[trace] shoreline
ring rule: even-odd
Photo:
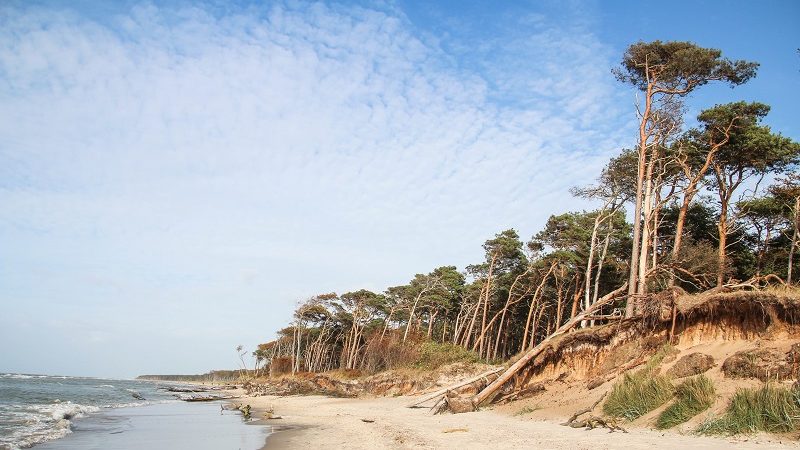
[[[553,417],[532,419],[515,415],[507,408],[500,407],[471,413],[431,415],[427,408],[408,408],[404,406],[417,397],[378,397],[338,398],[319,396],[290,396],[284,397],[265,395],[256,397],[246,396],[239,399],[251,405],[254,417],[262,417],[265,412],[271,409],[282,419],[262,420],[266,422],[281,421],[268,436],[262,450],[332,447],[354,449],[438,448],[465,448],[518,449],[524,446],[551,449],[631,449],[664,447],[673,448],[721,449],[731,447],[756,450],[788,448],[797,448],[796,443],[767,435],[759,435],[734,438],[700,436],[658,431],[644,428],[627,428],[628,433],[616,432],[610,433],[605,429],[586,430],[569,428],[558,424],[566,418]]]
[[[102,413],[87,417],[75,422],[73,432],[61,438],[33,447],[37,450],[77,450],[113,448],[120,450],[133,450],[143,448],[164,448],[193,450],[202,449],[235,448],[256,450],[262,448],[270,430],[262,426],[249,427],[247,423],[243,423],[239,414],[220,414],[221,402],[210,402],[199,405],[189,404],[182,402],[171,402],[137,407],[109,410]]]
[[[257,450],[264,447],[267,437],[275,430],[261,420],[245,421],[239,411],[221,408],[239,398],[199,402],[188,402],[175,399],[146,405],[105,409],[74,421],[68,435],[34,445],[35,450],[76,450],[113,448],[121,450],[132,450],[142,448],[165,448],[193,450],[203,449],[234,448]],[[241,389],[224,393],[241,395]]]

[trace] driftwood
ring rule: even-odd
[[[187,402],[204,402],[220,400],[226,400],[238,398],[233,396],[193,396],[191,397],[177,397],[181,400]]]
[[[204,387],[178,387],[168,386],[166,387],[162,387],[159,389],[163,389],[169,392],[182,393],[194,393],[205,392],[212,389]]]
[[[600,402],[604,399],[608,392],[602,394],[594,404],[590,407],[580,410],[573,414],[567,422],[560,424],[566,426],[570,426],[578,417],[582,415],[590,412],[594,410]]]
[[[500,367],[483,373],[474,377],[464,380],[437,391],[411,404],[407,405],[408,408],[416,407],[429,401],[443,396],[447,394],[447,392],[464,386],[496,374],[504,369]]]
[[[602,307],[610,303],[623,293],[627,288],[627,282],[617,289],[599,299],[592,306],[582,313],[577,315],[546,338],[530,350],[504,372],[493,382],[470,400],[476,408],[489,399],[516,374],[528,364],[532,360],[542,352],[553,339],[565,333],[593,314]]]
[[[448,410],[454,414],[467,412],[471,412],[476,410],[476,406],[471,398],[461,398],[457,396],[448,396],[444,397],[446,408],[442,408],[439,412],[442,412]]]
[[[446,396],[442,396],[429,410],[433,415],[437,415],[447,410],[448,406],[447,402],[446,401]]]
[[[590,416],[589,418],[568,424],[572,428],[585,428],[589,430],[600,427],[609,429],[609,432],[620,431],[624,433],[629,433],[617,424],[615,419],[607,419],[596,416]]]

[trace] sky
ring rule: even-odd
[[[611,156],[636,143],[635,92],[610,74],[628,45],[640,40],[687,40],[722,50],[726,57],[761,62],[758,77],[742,87],[707,85],[687,100],[688,122],[703,108],[734,100],[762,101],[773,106],[766,123],[795,140],[800,139],[797,106],[800,102],[800,3],[793,1],[694,1],[688,2],[598,1],[464,2],[460,1],[276,2],[20,1],[0,2],[0,371],[130,378],[143,373],[196,373],[237,366],[236,345],[252,350],[289,322],[295,303],[318,293],[370,289],[378,292],[442,265],[465,266],[483,259],[481,243],[503,229],[515,228],[526,241],[554,214],[593,207],[570,196],[569,187],[591,183]]]

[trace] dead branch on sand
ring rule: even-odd
[[[600,402],[604,399],[608,392],[604,392],[592,406],[578,411],[571,416],[569,420],[561,424],[565,426],[571,426],[574,421],[580,416],[584,414],[588,413],[594,410]]]

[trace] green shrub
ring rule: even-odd
[[[448,343],[439,343],[430,341],[421,344],[419,348],[418,358],[414,365],[419,368],[426,369],[435,369],[441,366],[457,362],[478,362],[479,358],[477,354],[460,346]]]
[[[666,377],[661,375],[655,375],[649,367],[632,374],[625,374],[623,380],[614,385],[603,407],[604,413],[617,417],[621,417],[631,421],[655,409],[671,398],[673,394],[673,387],[670,380]]]
[[[700,426],[698,431],[707,434],[726,434],[751,433],[759,431],[776,432],[786,432],[800,429],[800,391],[768,383],[757,389],[740,389],[732,397],[724,415],[720,418],[707,421]]]
[[[715,397],[715,389],[712,381],[703,374],[685,381],[676,388],[676,400],[665,409],[659,416],[656,422],[657,429],[667,429],[685,422],[708,408],[713,404]]]

